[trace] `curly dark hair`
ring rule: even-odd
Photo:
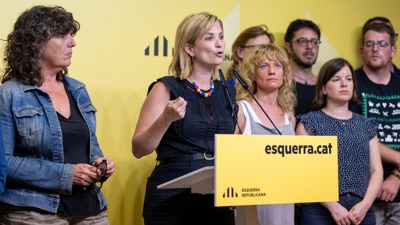
[[[74,36],[80,28],[80,24],[74,19],[72,14],[66,11],[63,7],[57,6],[34,6],[21,14],[18,18],[14,25],[13,31],[8,36],[6,42],[4,54],[5,68],[5,72],[1,80],[2,83],[10,80],[15,79],[22,83],[41,86],[42,82],[41,69],[38,63],[42,51],[45,49],[47,41],[56,36],[61,36],[69,34]],[[56,79],[59,81],[67,74],[67,67],[57,73]]]

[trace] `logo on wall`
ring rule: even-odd
[[[231,47],[234,41],[240,32],[240,4],[237,4],[233,10],[229,13],[223,21],[224,26],[225,40],[225,48],[224,61],[221,67],[224,71],[231,65],[233,56],[232,57]],[[144,50],[144,56],[158,56],[169,57],[174,55],[175,50],[173,45],[174,39],[168,40],[164,35],[158,35],[154,40],[153,45],[148,45]]]
[[[147,56],[153,55],[154,56],[160,56],[161,52],[162,52],[162,56],[167,57],[168,55],[168,40],[163,36],[162,44],[160,47],[160,43],[159,36],[157,36],[154,40],[153,46],[148,45],[146,49],[145,47],[144,54]],[[171,47],[170,55],[173,56],[174,54],[174,49],[175,48]],[[152,54],[150,52],[151,49],[153,49]]]
[[[226,192],[224,193],[223,194],[223,198],[234,198],[238,197],[238,193],[234,191],[234,188],[232,187],[228,187]]]

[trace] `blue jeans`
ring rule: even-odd
[[[300,225],[336,225],[336,223],[332,217],[330,211],[320,204],[302,204],[301,219]],[[349,211],[353,206],[360,202],[361,202],[362,198],[351,194],[346,194],[339,197],[339,204],[341,205]],[[362,225],[376,225],[374,207],[372,205],[361,224]]]

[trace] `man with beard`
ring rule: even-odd
[[[384,23],[392,27],[394,31],[394,28],[392,24],[388,18],[384,17],[377,16],[379,17],[374,17],[369,19],[364,25],[362,29],[363,31],[369,24],[374,23]],[[400,70],[393,62],[392,64],[392,59],[391,61],[392,65],[391,68],[391,72],[396,73],[394,74],[400,75]],[[397,41],[398,35],[396,32],[395,37],[395,42]]]
[[[312,67],[315,63],[318,55],[320,40],[320,30],[314,22],[308,20],[298,19],[290,23],[285,35],[285,47],[291,59],[291,67],[296,83],[297,105],[295,108],[295,115],[306,113],[313,110],[311,104],[314,98],[315,88],[317,77],[312,74]]]
[[[400,185],[400,107],[400,76],[396,75],[391,71],[392,67],[392,59],[396,53],[396,48],[395,44],[396,36],[393,28],[385,23],[372,23],[363,28],[363,46],[360,47],[360,53],[364,60],[364,66],[355,71],[356,84],[358,89],[357,94],[361,104],[354,107],[350,107],[352,111],[356,112],[378,122],[378,137],[380,144],[380,152],[383,163],[384,175],[384,181],[380,192],[374,205],[377,225],[396,225],[400,224],[400,195],[399,191]]]

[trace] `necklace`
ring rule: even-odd
[[[202,97],[207,98],[211,97],[211,95],[214,90],[214,83],[212,79],[210,79],[210,90],[207,92],[202,91],[199,87],[196,82],[193,81],[192,83],[196,92],[200,94]]]
[[[314,76],[315,75],[311,75],[311,77],[307,79],[305,79],[301,77],[294,75],[295,77],[299,79],[304,81],[306,86],[307,84],[308,86],[308,81],[310,81]]]

